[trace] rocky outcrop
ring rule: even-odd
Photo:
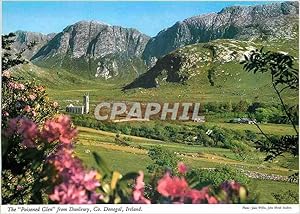
[[[153,65],[157,59],[174,50],[181,47],[192,44],[206,42],[217,39],[234,39],[243,40],[266,39],[291,38],[295,38],[298,36],[297,32],[299,7],[298,2],[287,2],[245,7],[240,6],[236,6],[225,8],[218,13],[213,13],[192,17],[180,22],[175,23],[172,27],[165,29],[158,33],[158,35],[151,39],[148,43],[143,54],[143,58],[151,65]]]
[[[36,54],[42,46],[43,46],[55,36],[55,33],[47,34],[47,35],[40,33],[24,31],[17,31],[13,34],[16,34],[15,41],[12,45],[13,52],[18,53],[23,52],[22,55],[25,59],[30,60],[32,56]],[[34,43],[33,47],[29,49],[28,50],[28,46],[32,43]]]
[[[124,90],[135,88],[153,88],[165,83],[178,83],[185,84],[190,79],[201,72],[205,72],[210,69],[212,64],[225,64],[234,61],[238,63],[252,50],[256,49],[255,47],[256,43],[236,40],[226,40],[215,40],[211,42],[198,44],[189,45],[172,52],[164,56],[157,61],[155,65],[146,72],[138,77],[131,83],[125,86]]]
[[[107,79],[117,75],[120,73],[118,68],[126,61],[130,61],[130,59],[135,59],[140,58],[149,39],[149,37],[132,28],[125,28],[117,26],[111,26],[102,22],[90,21],[81,21],[67,27],[60,33],[55,36],[48,44],[41,48],[37,54],[32,57],[33,62],[47,64],[47,60],[53,65],[55,60],[57,66],[65,67],[72,64],[72,69],[82,69],[87,70],[94,74],[97,77],[103,77]]]

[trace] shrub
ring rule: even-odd
[[[247,185],[250,183],[250,179],[244,174],[240,171],[236,169],[232,168],[228,166],[224,166],[222,167],[218,167],[214,169],[195,169],[190,171],[187,176],[190,180],[197,183],[196,188],[200,188],[209,185],[217,186],[224,182],[224,180],[233,180],[237,181],[242,184]]]
[[[299,193],[297,191],[287,190],[289,191],[285,191],[282,193],[272,193],[272,195],[274,198],[277,204],[298,204],[299,202]]]

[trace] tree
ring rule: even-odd
[[[234,107],[234,109],[233,107],[234,112],[246,112],[248,108],[249,104],[249,102],[245,100],[240,100]]]
[[[8,70],[10,68],[17,65],[27,63],[27,62],[22,56],[25,50],[29,49],[29,50],[33,48],[37,43],[36,42],[32,42],[26,45],[28,46],[20,51],[22,52],[12,54],[11,44],[15,41],[15,36],[17,36],[13,33],[10,33],[10,34],[2,36],[2,50],[3,48],[2,57],[2,71]]]
[[[298,156],[298,150],[299,146],[298,143],[299,135],[294,118],[296,116],[292,115],[296,113],[298,118],[299,112],[293,112],[292,114],[282,98],[282,92],[286,90],[299,90],[299,84],[298,69],[294,67],[294,57],[284,53],[278,52],[273,52],[267,51],[266,53],[263,49],[257,50],[252,50],[249,56],[245,56],[245,60],[240,63],[245,65],[242,67],[248,72],[253,72],[254,74],[258,72],[264,73],[269,72],[271,75],[271,82],[274,89],[279,99],[282,106],[284,112],[287,116],[290,123],[293,127],[295,131],[295,135],[287,135],[280,138],[272,138],[265,134],[258,124],[256,125],[267,139],[268,143],[258,142],[258,149],[267,153],[266,160],[270,160],[286,152],[293,154],[294,156]]]

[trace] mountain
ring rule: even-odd
[[[255,75],[250,76],[246,78],[242,77],[244,72],[239,62],[244,59],[244,55],[249,54],[251,50],[259,49],[263,47],[267,50],[274,51],[283,51],[296,57],[296,62],[298,62],[298,38],[294,39],[277,41],[265,41],[259,42],[235,40],[231,39],[220,39],[205,43],[200,43],[186,46],[175,50],[159,59],[154,66],[145,73],[141,75],[132,82],[124,87],[124,90],[136,88],[153,88],[162,86],[171,83],[180,83],[186,85],[206,85],[212,89],[216,90],[224,87],[224,79],[232,85],[237,84],[236,87],[239,87],[239,84],[245,84],[252,81]],[[269,81],[269,77],[256,80],[255,85],[264,84]],[[246,82],[239,82],[242,80]]]
[[[145,70],[143,61],[141,60],[141,56],[147,43],[150,38],[146,35],[141,33],[135,29],[109,25],[101,22],[91,21],[81,21],[65,28],[62,32],[58,33],[55,37],[39,50],[31,59],[35,64],[47,67],[61,67],[76,71],[88,71],[89,74],[98,77],[103,77],[107,79],[118,75],[126,70],[137,75]]]
[[[19,53],[25,50],[22,54],[23,57],[29,60],[32,56],[36,54],[41,47],[43,46],[55,36],[55,33],[48,34],[46,35],[41,33],[25,31],[18,31],[14,32],[15,36],[16,34],[15,41],[12,45],[12,49],[14,53]],[[33,42],[36,44],[30,49],[28,49],[28,45]]]
[[[163,63],[170,60],[174,60],[173,55],[167,55],[173,51],[191,44],[204,43],[219,39],[231,39],[245,41],[277,41],[298,38],[298,19],[299,7],[298,2],[283,2],[270,4],[244,7],[240,6],[235,6],[224,8],[220,12],[202,15],[189,18],[177,23],[171,27],[161,31],[157,36],[151,38],[135,29],[109,25],[101,22],[93,21],[81,21],[67,27],[61,32],[57,34],[52,38],[50,35],[26,36],[22,34],[18,37],[20,41],[15,47],[21,49],[27,41],[38,40],[39,46],[36,46],[34,50],[26,50],[25,53],[30,58],[33,63],[39,66],[49,68],[62,68],[66,70],[74,72],[81,76],[87,76],[91,78],[99,77],[106,79],[118,77],[132,80],[142,74],[154,66],[148,73],[160,67],[164,67]],[[155,83],[149,81],[148,84],[155,88]],[[47,38],[51,38],[50,42]]]
[[[243,7],[245,6],[235,6],[224,8],[218,13],[213,13],[192,17],[176,23],[171,27],[163,30],[156,36],[149,41],[143,54],[143,57],[152,67],[157,59],[176,49],[187,45],[206,42],[218,39],[258,40],[257,39],[269,40],[287,38],[294,38],[298,36],[296,32],[299,30],[294,27],[298,25],[299,4],[295,1],[296,2],[287,2],[253,6]]]

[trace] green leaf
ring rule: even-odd
[[[107,166],[105,162],[96,152],[92,152],[93,158],[94,156],[95,161],[99,168],[101,172],[102,173],[104,174],[102,175],[110,175],[111,173],[111,172]]]
[[[139,173],[134,172],[130,172],[126,174],[121,178],[121,182],[122,181],[128,180],[135,179],[139,176]]]

